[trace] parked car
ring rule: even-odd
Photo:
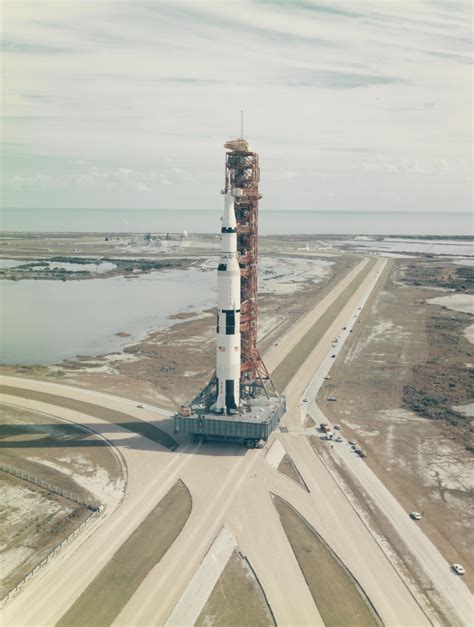
[[[466,571],[462,565],[455,563],[456,564],[452,564],[452,567],[455,572],[459,575],[464,575]]]
[[[330,380],[331,379],[330,375],[327,375],[323,378],[326,380]]]
[[[332,427],[336,430],[341,430],[341,425],[337,424],[336,424]]]
[[[337,355],[333,354],[332,353],[331,358],[335,358],[336,356]]]
[[[328,399],[326,400],[331,401],[337,401],[337,398],[334,396],[330,396],[326,398]]]
[[[410,517],[414,520],[418,521],[421,520],[422,517],[421,513],[417,512],[411,512],[410,515]]]
[[[308,398],[304,398],[303,401],[305,403],[309,402],[309,399]]]
[[[363,450],[361,448],[357,448],[356,451],[356,452],[361,458],[367,457],[367,453]]]
[[[137,408],[139,408],[143,409],[144,407],[144,405],[142,404],[137,404]]]
[[[343,440],[343,439],[340,435],[336,437],[335,441],[338,442],[342,442]]]
[[[357,445],[357,441],[355,440],[349,440],[349,444],[352,446],[356,446]]]

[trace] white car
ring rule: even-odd
[[[323,378],[326,380],[330,380],[331,379],[330,375],[327,375]]]
[[[337,424],[335,424],[333,428],[336,430],[341,430],[341,425]]]
[[[327,401],[335,401],[338,399],[334,396],[329,396],[327,399]]]
[[[462,565],[458,564],[454,563],[456,564],[452,564],[452,567],[455,572],[459,575],[464,575],[466,571]]]
[[[343,440],[344,439],[340,436],[337,436],[335,441],[338,442],[342,442]]]
[[[349,444],[352,446],[356,446],[357,444],[356,440],[349,440]]]
[[[421,520],[422,517],[421,513],[417,512],[411,512],[410,515],[410,517],[414,520],[418,521]]]

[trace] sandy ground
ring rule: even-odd
[[[400,415],[382,413],[387,410],[400,409],[399,405],[388,404],[379,400],[384,394],[372,394],[373,382],[367,383],[363,378],[365,371],[362,365],[370,360],[370,371],[380,372],[383,376],[382,388],[394,396],[390,396],[390,401],[400,390],[401,382],[406,379],[406,375],[401,371],[404,367],[409,369],[413,363],[413,354],[407,349],[392,353],[385,347],[372,345],[388,338],[394,346],[403,346],[412,344],[414,348],[410,350],[419,351],[426,349],[426,343],[418,338],[423,338],[423,330],[421,326],[417,326],[418,322],[418,308],[413,306],[413,302],[410,300],[411,306],[407,308],[408,301],[403,301],[399,293],[391,295],[390,306],[396,309],[400,302],[400,311],[395,320],[390,319],[391,326],[386,324],[378,327],[374,332],[374,324],[379,324],[383,316],[381,311],[376,311],[377,315],[372,318],[372,325],[367,334],[372,337],[364,343],[363,350],[358,351],[354,348],[354,354],[349,362],[351,373],[356,373],[355,382],[351,384],[351,389],[344,398],[344,391],[341,396],[340,389],[344,389],[350,382],[349,369],[343,372],[341,365],[341,374],[338,380],[338,365],[334,370],[334,375],[331,383],[342,388],[337,387],[338,400],[337,407],[341,407],[341,399],[346,408],[347,414],[340,413],[338,422],[343,422],[348,432],[358,431],[360,439],[367,439],[367,448],[370,452],[369,463],[375,463],[377,457],[375,453],[378,446],[384,453],[380,455],[382,466],[386,465],[383,480],[387,483],[392,491],[403,504],[407,503],[407,495],[397,489],[397,484],[395,480],[390,483],[392,477],[397,477],[404,489],[406,488],[410,499],[414,494],[424,498],[431,485],[423,483],[423,477],[420,477],[419,470],[415,473],[409,465],[413,463],[412,454],[414,448],[419,455],[419,447],[413,443],[413,436],[410,440],[413,426],[416,422],[411,415],[402,415],[400,420]],[[178,357],[177,352],[170,353],[163,364],[167,368],[171,367],[177,370],[160,370],[160,375],[153,380],[153,367],[148,371],[142,364],[141,368],[133,373],[123,373],[120,369],[112,375],[101,372],[97,373],[82,373],[74,370],[70,373],[59,375],[56,369],[55,374],[59,380],[65,377],[68,382],[78,385],[97,387],[104,390],[112,389],[122,395],[131,392],[130,397],[135,398],[141,393],[145,398],[148,393],[153,400],[168,398],[171,407],[179,400],[178,391],[170,388],[163,389],[163,383],[169,386],[176,377],[178,372],[182,372],[185,366],[183,379],[178,382],[182,385],[190,383],[200,385],[201,381],[196,377],[196,381],[191,381],[195,371],[190,368],[188,362],[184,360],[184,356],[189,354],[189,346],[198,345],[196,352],[197,355],[209,354],[210,363],[212,363],[212,334],[209,335],[207,350],[204,343],[199,344],[199,339],[205,331],[207,324],[212,330],[213,318],[209,314],[207,322],[205,317],[199,322],[205,326],[194,328],[193,332],[189,333],[190,327],[185,325],[199,323],[195,320],[186,321],[175,327],[179,329],[183,352],[183,356]],[[385,593],[382,582],[378,581],[376,576],[364,569],[360,562],[359,547],[355,547],[345,543],[344,534],[335,531],[339,520],[338,516],[346,507],[340,504],[331,511],[318,512],[318,508],[313,510],[309,508],[307,512],[308,518],[322,516],[322,521],[319,522],[320,526],[347,558],[353,569],[361,574],[374,591],[374,595],[379,597],[380,606],[384,606],[389,616],[394,607],[392,598],[390,603],[386,603]],[[318,490],[322,489],[318,481],[327,481],[319,463],[315,465],[314,460],[308,460],[304,447],[295,445],[291,450],[291,459],[298,459],[298,465],[303,454],[305,462],[302,473],[314,493],[311,497],[298,486],[294,485],[295,493],[290,491],[296,502],[303,503],[303,510],[305,501],[300,501],[302,495],[317,500]],[[125,623],[130,616],[136,616],[136,609],[144,607],[144,601],[152,603],[149,592],[156,589],[156,581],[160,584],[166,595],[166,603],[171,604],[173,593],[169,588],[163,588],[171,573],[182,579],[182,573],[177,571],[175,565],[164,563],[157,580],[153,581],[152,587],[144,587],[141,599],[139,595],[134,603],[129,607],[122,618]],[[260,508],[261,499],[265,500],[263,492],[259,493],[255,492],[256,499],[252,500],[251,496],[240,494],[239,499],[240,503],[235,505],[234,517],[233,521],[236,532],[242,537],[242,526],[245,522],[245,516],[249,516],[247,522],[251,528],[257,529],[259,524],[264,524],[255,517],[250,509],[258,503]],[[437,448],[441,437],[448,438],[439,430],[433,433],[433,439],[430,452],[425,452],[419,460],[419,465],[433,467],[433,463],[438,464]],[[261,571],[266,573],[267,581],[270,590],[273,590],[273,598],[282,614],[292,615],[293,610],[297,614],[297,607],[285,608],[278,604],[276,591],[280,590],[278,582],[271,579],[273,575],[268,570],[268,566],[260,562],[259,567]],[[157,358],[147,353],[140,347],[139,351],[130,353],[139,359],[124,362],[128,364],[134,364]],[[183,566],[187,569],[188,565],[184,563],[182,559],[186,552],[184,549],[194,546],[193,540],[197,539],[196,534],[187,536],[185,533],[183,551],[177,552]],[[286,318],[288,324],[302,315],[301,304],[305,300],[298,298],[297,304],[293,304],[293,318]],[[423,419],[417,417],[420,426],[420,430],[414,439],[426,440],[427,427],[421,428],[421,425],[434,425]],[[446,453],[445,480],[447,484],[454,479],[454,473],[450,474],[449,459],[452,454],[452,449]],[[325,287],[321,287],[308,297],[307,308],[311,307],[315,298],[321,298],[324,292]],[[244,535],[243,537],[250,552],[259,551],[264,546],[254,546],[250,537]],[[288,306],[295,302],[294,295],[287,300],[279,300],[280,305],[285,308],[285,317]],[[201,488],[195,483],[200,479],[190,472],[195,468],[190,468],[189,483],[195,482],[194,487],[198,493]],[[333,504],[332,498],[328,501],[323,491],[319,496],[319,503],[324,502],[326,507]],[[354,343],[363,336],[362,331],[365,327],[363,319],[360,333],[354,331]],[[403,325],[407,320],[413,323],[414,330],[406,331]],[[308,599],[302,595],[302,604],[307,609],[312,607]],[[459,523],[458,535],[461,529],[466,528],[466,519],[460,518]],[[264,469],[258,469],[264,473],[275,470],[266,463]],[[278,547],[281,555],[285,554],[283,549],[282,538],[278,538],[280,543]],[[458,487],[451,485],[445,495],[450,491],[454,496]],[[408,441],[402,446],[399,441],[402,435],[406,435]],[[40,372],[41,376],[51,379],[51,372]],[[382,412],[377,423],[373,411]],[[443,500],[439,486],[436,487],[439,493],[438,503]],[[245,472],[250,471],[251,463],[245,463]],[[172,356],[177,361],[177,365],[168,363]],[[313,620],[316,615],[312,609],[308,614]],[[409,509],[414,509],[415,502],[409,501]],[[404,598],[405,592],[399,589],[400,599]],[[391,454],[388,444],[384,450],[385,442],[391,442]],[[172,576],[172,589],[176,588],[175,580]],[[389,437],[386,431],[392,427],[392,432]],[[267,546],[270,553],[276,546]],[[281,294],[278,298],[285,299],[288,295]],[[345,522],[349,517],[349,510],[346,511],[347,518],[343,516]],[[329,480],[327,488],[332,489],[332,484]],[[368,400],[363,404],[362,395]],[[450,528],[449,533],[454,532],[454,526]],[[195,531],[204,531],[202,526]],[[426,533],[430,535],[430,530],[427,526]],[[415,612],[414,607],[406,612]],[[291,601],[298,599],[297,593]],[[267,338],[267,345],[273,343]],[[418,339],[418,343],[413,342],[414,337]],[[429,454],[433,458],[430,465]],[[405,315],[408,310],[412,316]],[[392,359],[385,361],[387,355]],[[283,481],[288,481],[285,477],[281,477]],[[155,367],[160,362],[154,361]],[[242,482],[248,478],[241,477]],[[305,291],[302,297],[308,296]],[[280,488],[284,484],[277,483]],[[395,586],[396,577],[392,582]],[[353,347],[348,346],[348,352]],[[405,470],[405,475],[399,474]],[[300,580],[295,576],[295,582]],[[284,323],[280,329],[284,330]],[[392,369],[392,376],[388,373]],[[249,475],[249,482],[253,475]],[[213,535],[208,533],[206,528],[206,535]],[[275,301],[273,301],[273,309],[275,306]],[[325,345],[320,348],[325,350]],[[157,392],[158,382],[160,387]],[[338,514],[333,518],[333,513]],[[390,464],[386,464],[389,458]],[[376,468],[377,473],[381,469]],[[427,514],[424,518],[430,518]],[[368,401],[372,404],[367,406]],[[316,474],[318,480],[314,479]],[[440,513],[442,508],[438,507]],[[414,355],[419,356],[419,352]],[[370,355],[369,360],[366,355]],[[440,425],[435,425],[438,429]],[[266,528],[264,533],[268,533]],[[266,511],[265,507],[261,510]],[[350,517],[353,518],[353,512]],[[295,482],[287,482],[293,484]]]
[[[117,453],[95,434],[40,412],[32,412],[9,405],[2,405],[0,423],[3,431],[0,440],[0,461],[8,465],[26,472],[61,489],[69,491],[85,501],[111,506],[120,501],[123,495],[125,479],[121,461],[117,458]],[[1,494],[1,517],[5,532],[0,547],[0,558],[2,562],[2,585],[0,589],[0,596],[7,592],[53,548],[78,526],[91,512],[85,507],[2,472],[0,488]]]
[[[46,491],[32,484],[2,472],[0,478],[0,519],[2,523],[2,540],[0,544],[0,557],[2,565],[0,583],[0,598],[10,591],[16,584],[46,556],[48,552],[85,519],[90,512],[84,507]]]
[[[425,618],[372,536],[353,510],[325,467],[314,453],[305,438],[288,434],[283,441],[308,487],[307,492],[265,462],[261,451],[229,450],[227,458],[220,446],[205,445],[199,455],[166,453],[170,464],[175,463],[174,471],[166,474],[165,484],[156,494],[158,475],[153,471],[147,487],[143,486],[143,473],[150,477],[147,461],[159,466],[162,455],[149,444],[137,455],[125,445],[124,451],[130,464],[129,483],[135,482],[121,515],[115,518],[115,532],[107,535],[108,542],[103,543],[104,525],[91,539],[91,543],[71,557],[77,567],[86,560],[92,549],[100,543],[103,553],[92,567],[98,568],[153,504],[150,498],[152,491],[156,499],[179,471],[193,497],[193,510],[190,520],[174,545],[138,590],[117,622],[122,624],[159,622],[159,617],[168,616],[220,528],[228,508],[232,532],[258,574],[279,624],[323,624],[320,615],[309,593],[296,560],[288,552],[288,542],[277,518],[269,494],[275,492],[291,503],[331,546],[367,592],[386,624],[426,624]],[[370,287],[376,268],[336,318],[288,387],[289,411],[287,418],[290,425],[303,423],[305,412],[299,412],[297,406],[320,361],[326,357],[334,332],[353,313],[362,295]],[[53,609],[44,607],[46,580],[26,590],[22,602],[43,603],[42,611]],[[54,611],[58,614],[71,598],[71,583],[77,587],[75,581],[68,580],[67,597]],[[53,587],[46,587],[47,596],[56,595],[63,582],[56,577]],[[123,411],[138,412],[131,401],[122,400]],[[283,342],[278,348],[283,356],[291,351],[292,344]],[[118,432],[111,436],[117,441]],[[110,431],[110,424],[102,426]],[[370,563],[364,558],[370,554]],[[221,468],[228,473],[217,472]],[[82,586],[85,579],[81,573]]]
[[[453,310],[474,314],[474,295],[470,294],[454,294],[449,296],[445,296],[429,299],[429,303],[436,305],[440,305]]]
[[[470,513],[473,485],[471,469],[472,456],[466,449],[461,432],[456,427],[440,420],[429,420],[403,407],[404,387],[411,381],[412,368],[427,358],[431,340],[427,332],[427,321],[434,310],[423,301],[433,295],[433,291],[407,287],[399,280],[401,272],[397,267],[385,287],[372,301],[371,308],[361,316],[361,320],[331,373],[331,380],[325,383],[317,399],[327,416],[343,425],[345,436],[355,437],[368,453],[367,462],[407,511],[419,511],[423,513],[422,525],[425,532],[449,562],[460,562],[467,568],[466,583],[473,587],[472,571],[474,567],[472,519]],[[331,395],[337,396],[337,402],[332,403],[325,400]]]

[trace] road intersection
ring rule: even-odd
[[[149,624],[164,625],[188,588],[213,542],[224,527],[233,535],[239,548],[251,563],[279,625],[323,625],[322,620],[276,512],[271,495],[277,494],[293,506],[324,539],[352,573],[371,601],[385,625],[422,625],[431,624],[409,587],[351,504],[338,482],[311,446],[303,422],[307,411],[317,419],[324,415],[313,400],[337,354],[380,277],[386,262],[380,258],[333,320],[321,339],[295,374],[286,388],[288,411],[283,421],[289,433],[276,432],[262,450],[245,451],[236,446],[226,447],[225,452],[216,444],[184,445],[174,453],[141,436],[82,412],[28,398],[28,391],[44,391],[111,408],[157,425],[169,419],[169,413],[149,406],[139,410],[134,401],[56,384],[2,376],[1,385],[17,388],[18,394],[5,394],[2,401],[72,421],[95,430],[120,452],[127,468],[128,478],[123,501],[110,508],[84,534],[32,580],[4,609],[3,622],[9,625],[54,625],[120,546],[179,478],[184,482],[191,494],[193,502],[192,513],[181,533],[159,563],[150,571],[115,621],[116,625]],[[407,545],[450,608],[453,625],[469,625],[473,599],[460,578],[450,577],[449,566],[418,527],[415,532],[405,512],[361,459],[352,457],[346,448],[338,447],[334,453],[372,493],[386,515],[393,517],[402,535],[408,534]],[[323,301],[274,345],[264,358],[272,371],[351,282],[368,261],[364,260],[348,274]],[[268,451],[277,439],[297,467],[308,488],[308,492],[266,462]],[[331,347],[336,336],[338,340],[336,348]]]

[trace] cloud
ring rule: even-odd
[[[58,178],[42,173],[27,176],[15,175],[5,178],[3,182],[5,189],[18,192],[30,190],[34,191],[48,189],[56,189],[64,186],[65,182]]]
[[[0,51],[4,54],[32,54],[36,55],[53,54],[64,54],[74,52],[76,50],[69,48],[42,44],[24,43],[26,42],[3,40],[0,43]]]
[[[436,185],[459,186],[464,199],[469,198],[466,176],[470,169],[471,77],[466,62],[471,53],[468,3],[418,2],[242,0],[237,3],[202,0],[114,2],[116,1],[6,2],[3,28],[8,52],[4,62],[4,102],[5,178],[14,202],[35,205],[35,190],[51,190],[59,207],[99,202],[121,205],[123,196],[148,198],[151,207],[157,192],[165,208],[219,207],[222,182],[223,141],[239,132],[240,110],[245,109],[245,133],[261,156],[262,185],[266,186],[264,202],[277,209],[307,201],[307,188],[321,188],[321,197],[328,191],[344,186],[347,194],[338,194],[332,206],[345,210],[348,197],[352,208],[380,208],[381,196],[373,198],[369,191],[382,178],[393,179],[426,210],[447,196]],[[416,180],[441,173],[435,186],[419,185]]]

